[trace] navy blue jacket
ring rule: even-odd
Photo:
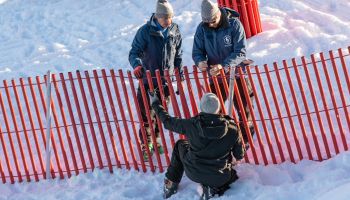
[[[207,61],[209,65],[221,64],[223,66],[236,66],[242,62],[245,58],[246,54],[246,38],[244,29],[239,19],[239,13],[233,10],[226,8],[220,8],[222,14],[220,23],[219,27],[215,29],[210,27],[202,22],[198,25],[194,38],[192,57],[196,65],[202,61]]]
[[[140,28],[137,32],[132,44],[132,47],[129,53],[129,61],[131,65],[134,69],[140,65],[146,70],[150,70],[152,76],[155,76],[155,72],[157,69],[160,70],[161,75],[163,75],[164,69],[168,69],[170,75],[174,75],[174,68],[182,68],[182,38],[177,24],[173,23],[168,29],[168,31],[166,39],[158,28],[156,24],[155,18],[153,14],[148,22]],[[144,79],[147,83],[145,74]],[[156,79],[154,79],[154,84],[156,83]]]

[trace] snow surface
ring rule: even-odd
[[[102,68],[121,68],[130,69],[127,58],[132,39],[138,27],[148,20],[155,7],[154,0],[98,0],[38,0],[34,1],[12,0],[0,0],[0,80],[12,78],[32,76],[45,74],[47,69],[56,72],[65,72],[77,70],[88,70]],[[282,0],[260,0],[260,8],[264,32],[248,40],[248,55],[260,65],[322,51],[350,46],[350,0],[344,0]],[[236,167],[240,178],[221,199],[281,199],[285,200],[306,199],[350,199],[350,153],[348,152],[323,162],[302,161],[296,165],[289,163],[279,165],[261,166],[242,164]],[[111,175],[106,171],[95,170],[93,173],[85,174],[65,180],[42,181],[38,183],[24,183],[12,185],[0,185],[0,199],[161,199],[162,185],[164,174],[145,174],[133,171],[115,170],[115,174]],[[173,20],[180,25],[184,40],[184,64],[192,65],[191,53],[193,36],[197,25],[200,21],[200,0],[171,0],[177,17]],[[199,187],[185,177],[181,183],[178,193],[171,199],[197,199]]]

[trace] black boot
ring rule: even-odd
[[[178,185],[178,183],[173,182],[170,180],[166,178],[164,179],[163,198],[166,199],[170,197],[174,194],[177,193]]]
[[[216,196],[214,195],[220,196],[216,194],[218,193],[217,192],[216,189],[209,186],[203,185],[201,184],[203,192],[200,198],[200,200],[207,200],[212,198]]]

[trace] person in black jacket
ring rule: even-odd
[[[147,78],[144,71],[149,70],[153,78],[157,69],[163,77],[165,69],[169,70],[170,76],[174,74],[175,68],[178,68],[181,74],[182,60],[182,39],[178,25],[172,21],[173,15],[174,15],[172,5],[166,0],[158,0],[156,6],[156,12],[151,17],[149,21],[138,30],[132,43],[132,47],[129,54],[129,61],[134,70],[135,77],[139,79],[143,79],[144,86],[147,92],[149,89]],[[146,109],[149,109],[149,103],[143,101],[140,86],[137,92],[137,98],[140,108],[143,122],[140,126],[144,126],[147,136],[147,141],[143,141],[142,133],[141,132],[141,127],[139,131],[139,136],[141,140],[144,158],[146,160],[148,160],[148,156],[144,148],[149,148],[152,154],[154,150],[153,143],[151,140],[151,130],[147,120]],[[159,131],[156,121],[154,112],[150,110],[152,123],[157,141],[158,150],[163,154],[163,150],[160,144]],[[157,81],[154,77],[153,80],[153,84],[155,88],[159,87],[163,87],[167,103],[168,101],[169,91],[164,79],[163,80],[162,86],[158,86]],[[148,94],[147,97],[147,102],[148,101]]]
[[[203,198],[207,199],[215,194],[222,195],[224,191],[228,189],[230,184],[238,178],[236,171],[232,168],[234,161],[242,159],[245,153],[245,149],[242,143],[241,134],[234,121],[230,117],[219,114],[220,108],[219,100],[215,94],[211,93],[206,93],[202,98],[200,102],[201,113],[196,116],[189,119],[183,119],[171,117],[162,106],[156,94],[151,95],[151,101],[153,109],[164,125],[166,129],[185,135],[187,140],[178,140],[175,145],[173,151],[170,165],[167,170],[164,187],[164,198],[168,198],[177,192],[178,185],[180,182],[184,172],[193,181],[201,184],[203,188]]]
[[[194,38],[192,57],[196,65],[202,71],[208,71],[210,76],[218,76],[219,87],[223,99],[225,102],[228,96],[225,91],[221,76],[219,76],[221,68],[226,72],[226,80],[229,81],[229,70],[231,66],[243,68],[242,69],[245,73],[245,66],[251,62],[251,60],[246,59],[246,38],[244,29],[239,19],[239,13],[229,8],[219,8],[217,4],[212,2],[209,0],[202,0],[201,9],[202,22],[198,26]],[[247,100],[244,94],[243,87],[240,79],[237,74],[236,79],[236,83],[241,97],[251,134],[255,133],[252,121],[251,113],[248,106]],[[253,92],[249,80],[245,78],[245,82],[247,86],[251,101],[253,102]],[[248,142],[248,137],[245,129],[241,126],[243,138],[246,143]],[[210,78],[210,86],[211,90],[215,95],[217,93],[215,86]],[[237,99],[234,97],[234,106],[237,111],[240,111]],[[242,114],[238,112],[239,121],[242,122]]]

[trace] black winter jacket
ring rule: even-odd
[[[216,114],[201,113],[198,115],[189,119],[183,119],[171,117],[162,106],[158,100],[151,105],[164,125],[166,129],[185,135],[189,141],[190,147],[189,153],[185,154],[183,162],[186,175],[193,181],[215,187],[220,187],[230,179],[231,173],[233,156],[238,160],[242,159],[245,153],[240,134],[241,134],[233,120],[229,116],[225,116]]]

